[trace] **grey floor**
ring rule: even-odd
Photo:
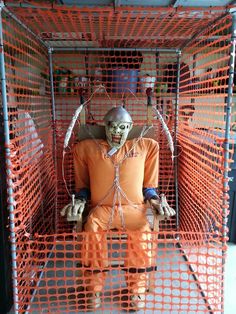
[[[230,243],[228,245],[228,252],[226,260],[225,275],[225,314],[236,314],[236,244]]]
[[[188,268],[181,255],[171,250],[163,257],[161,257],[162,263],[159,270],[156,274],[155,282],[156,287],[162,287],[164,278],[166,288],[160,291],[160,288],[156,288],[156,294],[147,295],[146,300],[147,308],[143,311],[139,311],[139,313],[162,313],[167,314],[206,313],[207,306],[199,291],[195,281],[188,277]],[[51,259],[48,264],[47,271],[43,274],[39,285],[36,292],[32,297],[28,313],[33,314],[41,314],[45,313],[52,314],[66,314],[64,313],[77,314],[84,313],[83,296],[81,292],[81,302],[75,301],[75,288],[77,285],[74,280],[74,272],[69,271],[71,262],[67,261],[64,265],[60,264],[65,262],[57,258],[52,254]],[[110,274],[107,281],[102,302],[102,311],[97,310],[96,313],[110,313],[115,314],[122,313],[122,293],[125,293],[125,286],[119,284],[119,281],[124,282],[123,272],[114,270]],[[225,270],[225,314],[236,314],[236,244],[229,244]],[[175,304],[170,308],[170,293],[173,302],[175,299]],[[61,267],[65,267],[66,272],[60,271]],[[65,282],[60,276],[65,277],[69,279]],[[158,304],[162,304],[162,308],[158,309]],[[184,304],[185,296],[188,304]],[[13,310],[8,314],[14,314]],[[79,302],[82,306],[77,306]],[[178,277],[181,272],[181,278]]]
[[[178,248],[171,243],[162,244],[160,243],[158,251],[158,268],[155,274],[155,289],[154,293],[147,293],[145,301],[145,310],[140,310],[139,313],[145,313],[149,314],[157,312],[163,313],[184,314],[187,312],[191,314],[198,312],[200,314],[206,312],[207,307],[202,297],[196,282],[190,273],[187,264]],[[73,314],[84,313],[85,309],[83,292],[76,295],[75,289],[79,286],[74,279],[79,277],[73,270],[74,257],[70,251],[74,248],[68,244],[66,246],[66,252],[63,245],[57,244],[52,253],[46,267],[37,290],[30,303],[29,313],[35,314],[48,313],[56,313],[61,314],[68,313]],[[125,290],[126,289],[124,271],[114,269],[108,274],[103,294],[101,310],[97,310],[96,313],[109,313],[116,314],[124,312],[124,299],[126,295]],[[120,251],[115,243],[110,251],[113,257]]]

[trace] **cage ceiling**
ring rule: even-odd
[[[117,48],[171,48],[182,49],[191,40],[195,38],[201,38],[201,33],[209,27],[213,27],[216,22],[227,15],[233,7],[234,1],[218,0],[204,1],[197,1],[197,7],[194,0],[180,0],[144,1],[132,0],[134,1],[120,0],[111,1],[107,0],[97,1],[88,0],[84,1],[62,0],[55,1],[4,1],[5,7],[12,13],[50,47],[92,47],[96,48],[100,47]],[[147,1],[148,4],[140,6]],[[206,40],[213,40],[211,37]]]

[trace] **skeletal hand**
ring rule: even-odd
[[[61,216],[67,216],[67,221],[78,221],[82,220],[82,214],[85,208],[86,201],[84,200],[75,200],[74,202],[74,206],[72,202],[64,207],[60,212]]]
[[[163,194],[161,194],[160,197],[160,199],[150,199],[149,202],[153,210],[158,214],[166,217],[170,217],[175,215],[176,214],[174,209],[170,207],[166,199],[166,196]]]

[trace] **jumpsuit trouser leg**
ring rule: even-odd
[[[152,239],[150,227],[146,217],[145,209],[134,208],[129,205],[124,205],[122,207],[125,224],[125,231],[128,235],[127,244],[127,248],[124,265],[126,272],[125,278],[129,292],[133,294],[143,294],[147,290],[148,284],[148,275],[145,270],[152,265],[153,257],[153,253],[151,249],[151,239]],[[85,234],[82,249],[82,258],[84,266],[89,268],[84,273],[86,290],[92,292],[103,292],[107,272],[105,272],[109,266],[108,255],[107,234],[108,226],[111,215],[111,207],[105,206],[101,206],[95,208],[90,215],[84,227]],[[122,231],[122,224],[120,214],[116,209],[113,218],[112,223],[109,227],[111,229],[115,228]]]

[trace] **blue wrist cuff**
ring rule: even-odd
[[[145,200],[149,200],[154,197],[156,197],[154,198],[158,197],[158,193],[156,188],[143,188],[143,193]]]
[[[78,199],[85,199],[87,201],[90,197],[90,190],[87,188],[83,188],[79,190],[80,191],[75,193],[75,198]]]

